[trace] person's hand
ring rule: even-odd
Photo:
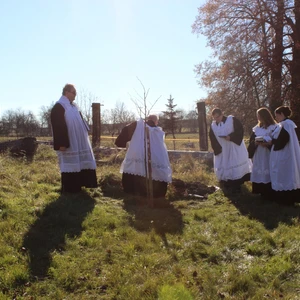
[[[230,141],[230,136],[229,135],[224,138],[228,141]]]
[[[67,148],[63,146],[59,148],[59,151],[66,151]]]
[[[268,142],[263,142],[260,144],[264,147],[268,147],[272,145],[272,142],[270,141]]]
[[[258,145],[262,146],[263,147],[267,147],[272,145],[272,144],[271,140],[270,142],[262,141],[264,142],[260,141],[256,141],[255,144]]]

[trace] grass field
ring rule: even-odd
[[[3,153],[0,158],[0,299],[121,299],[158,299],[162,300],[217,299],[300,299],[300,206],[287,207],[263,200],[250,192],[250,184],[244,185],[240,195],[225,195],[220,189],[203,199],[188,197],[176,197],[170,184],[167,198],[171,206],[151,209],[144,205],[134,203],[134,199],[123,193],[120,184],[121,175],[119,171],[123,153],[101,158],[97,171],[100,188],[87,190],[75,195],[60,195],[60,176],[55,153],[49,146],[39,145],[34,161],[30,164],[23,159],[15,159]],[[209,185],[217,185],[210,168],[199,161],[186,156],[180,160],[172,162],[173,177],[188,182],[199,182]]]

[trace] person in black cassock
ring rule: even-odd
[[[62,192],[68,192],[73,193],[80,192],[83,186],[91,188],[97,187],[96,168],[96,164],[88,134],[89,129],[87,123],[83,120],[82,116],[74,102],[76,95],[76,90],[73,84],[66,84],[63,89],[61,98],[56,102],[51,111],[51,121],[52,127],[54,148],[57,152],[61,174]]]
[[[209,135],[214,154],[214,170],[217,178],[225,189],[229,189],[235,192],[239,192],[241,184],[249,180],[252,166],[252,162],[248,157],[248,152],[243,139],[243,135],[244,133],[242,124],[237,118],[231,115],[225,117],[219,108],[215,108],[212,112],[213,121],[210,130]]]
[[[146,179],[145,137],[145,122],[141,119],[124,127],[115,142],[116,147],[126,148],[127,142],[130,142],[125,158],[121,165],[122,181],[123,190],[127,193],[139,196],[147,196]],[[153,185],[153,197],[156,198],[165,197],[168,183],[171,182],[171,178],[172,174],[167,149],[164,140],[165,135],[161,128],[157,126],[158,122],[158,117],[155,115],[151,115],[147,118],[146,125],[149,131],[151,155],[151,161]]]

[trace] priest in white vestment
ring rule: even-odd
[[[238,119],[231,115],[226,117],[218,107],[212,111],[213,121],[210,130],[209,135],[214,154],[214,170],[217,178],[225,189],[235,193],[240,191],[240,185],[249,180],[252,167],[252,163],[248,156],[248,152],[243,139],[243,135],[244,133],[242,124]]]
[[[97,187],[96,168],[96,164],[88,134],[88,127],[77,107],[74,103],[76,95],[76,88],[71,84],[66,84],[63,89],[61,98],[56,102],[51,111],[51,120],[53,136],[53,142],[54,148],[57,152],[61,174],[62,192],[76,193],[81,191],[81,187],[87,187],[92,188]]]
[[[285,106],[280,106],[275,111],[275,117],[278,123],[278,126],[273,134],[272,147],[270,157],[270,172],[272,188],[274,192],[274,200],[283,204],[289,205],[294,203],[300,201],[300,148],[298,139],[295,130],[297,126],[293,121],[289,119],[292,113],[289,107]]]
[[[157,126],[158,122],[158,117],[155,115],[150,115],[147,119],[146,123],[141,119],[124,127],[115,142],[116,146],[125,148],[127,143],[130,142],[124,161],[122,163],[120,171],[122,174],[122,183],[124,191],[127,193],[140,196],[146,196],[146,178],[147,158],[145,154],[145,125],[149,133],[149,137],[151,156],[151,163],[153,186],[153,197],[158,198],[165,197],[168,183],[170,183],[172,179],[172,173],[166,146],[164,140],[165,135],[161,128]]]

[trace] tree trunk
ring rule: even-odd
[[[208,151],[208,136],[207,132],[206,113],[205,102],[198,102],[197,105],[198,114],[199,130],[199,141],[200,151]]]
[[[145,152],[146,170],[146,180],[147,194],[147,198],[148,206],[152,208],[153,208],[154,205],[153,200],[153,189],[152,172],[151,153],[150,137],[149,130],[145,122],[145,146],[146,154]]]
[[[293,34],[292,33],[293,39],[293,60],[291,66],[291,74],[292,78],[291,83],[291,93],[290,106],[293,112],[293,120],[297,126],[297,130],[298,140],[300,137],[300,71],[299,73],[300,67],[300,0],[295,0],[295,8],[294,12],[295,16],[295,24]]]
[[[271,84],[271,92],[270,107],[271,111],[273,111],[282,104],[282,76],[283,54],[283,33],[284,11],[284,0],[277,0],[277,6],[278,10],[276,14],[275,22],[274,27],[275,33],[275,37],[274,50],[272,56]]]

